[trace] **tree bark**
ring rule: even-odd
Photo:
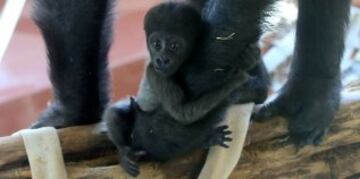
[[[254,178],[341,178],[360,179],[360,92],[352,92],[351,95],[345,95],[345,97],[353,96],[342,101],[342,105],[323,143],[316,147],[310,146],[297,150],[288,139],[285,120],[278,118],[265,123],[252,123],[248,134],[247,145],[244,149],[240,162],[230,178],[236,179],[243,178],[249,179]],[[106,131],[103,124],[67,128],[58,130],[69,177],[74,178],[129,178],[117,163],[118,159],[115,149],[106,136]],[[204,151],[197,151],[189,155],[180,157],[164,163],[146,162],[141,163],[141,174],[138,178],[196,178],[204,161],[206,155]],[[32,178],[22,140],[19,136],[0,137],[0,178]]]

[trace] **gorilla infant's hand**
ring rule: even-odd
[[[274,116],[282,116],[286,118],[288,122],[288,128],[290,136],[297,146],[301,147],[305,145],[316,145],[320,144],[330,125],[338,108],[340,97],[339,93],[341,84],[338,79],[327,79],[305,78],[301,80],[289,80],[289,81],[276,99],[262,107],[258,112],[254,114],[254,121],[265,121]]]
[[[210,148],[211,146],[215,146],[217,145],[225,148],[229,148],[229,145],[225,143],[231,142],[232,140],[231,136],[229,136],[233,133],[229,130],[229,126],[225,125],[223,125],[218,127],[217,127],[213,129],[213,130],[209,135],[208,141],[205,145],[204,148]]]

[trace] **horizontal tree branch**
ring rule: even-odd
[[[244,149],[241,159],[231,178],[277,178],[281,177],[288,178],[296,177],[301,178],[314,178],[318,177],[329,178],[360,178],[360,92],[355,91],[344,96],[341,107],[331,128],[323,143],[317,147],[308,146],[298,151],[288,139],[285,120],[278,118],[265,123],[252,123],[248,134],[247,145]],[[129,178],[118,164],[118,158],[115,149],[106,136],[106,129],[102,123],[94,125],[73,127],[58,130],[60,140],[68,172],[70,178]],[[203,164],[205,157],[205,151],[197,151],[189,155],[180,157],[164,163],[144,162],[141,166],[141,178],[196,178]],[[31,178],[31,174],[26,157],[23,141],[20,136],[0,137],[0,178]]]

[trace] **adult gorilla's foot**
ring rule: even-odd
[[[253,119],[255,121],[265,121],[275,116],[282,116],[286,118],[288,122],[288,128],[290,137],[299,148],[305,145],[316,145],[320,144],[330,125],[338,108],[340,97],[339,93],[340,89],[340,83],[336,80],[316,79],[310,82],[308,81],[304,82],[288,83],[284,88],[280,95],[273,101],[262,107],[259,111],[254,114]],[[302,84],[302,87],[291,84]]]
[[[49,127],[62,128],[74,126],[79,125],[83,125],[95,123],[101,121],[100,117],[96,118],[81,117],[77,114],[72,113],[67,111],[62,108],[60,108],[55,105],[51,105],[43,112],[38,120],[32,124],[31,124],[30,128],[34,129],[44,127]]]

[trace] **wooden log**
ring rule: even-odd
[[[255,123],[251,124],[247,142],[248,145],[244,148],[241,160],[230,178],[236,179],[241,178],[346,178],[351,178],[360,179],[360,92],[352,92],[352,97],[343,101],[341,108],[337,114],[336,119],[331,127],[327,136],[322,144],[316,147],[309,146],[299,150],[294,147],[288,139],[285,120],[281,119],[275,119],[265,123]],[[118,159],[115,149],[106,136],[106,131],[102,124],[74,127],[58,130],[60,139],[64,154],[68,173],[70,178],[129,178],[117,164]],[[147,162],[141,163],[141,178],[196,178],[206,157],[204,151],[197,151],[189,155],[180,157],[164,163]],[[31,175],[26,156],[22,139],[18,136],[12,136],[0,138],[0,178],[31,178]]]

